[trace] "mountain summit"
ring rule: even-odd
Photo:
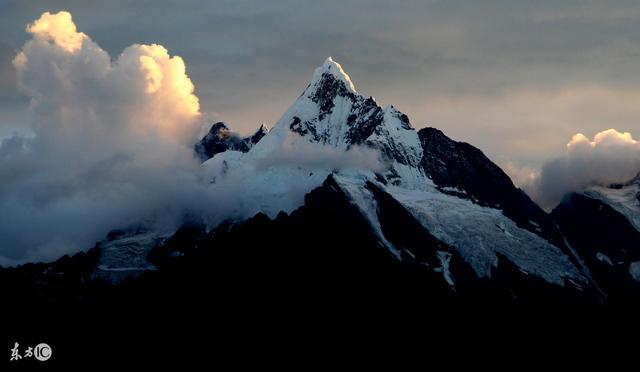
[[[320,82],[327,76],[324,75],[329,75],[336,80],[341,81],[344,85],[351,93],[355,94],[356,90],[354,85],[351,80],[348,74],[345,72],[340,64],[334,61],[332,57],[328,57],[325,61],[322,66],[318,67],[314,72],[313,76],[309,85],[309,88],[313,87],[317,87]]]

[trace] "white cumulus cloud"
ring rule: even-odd
[[[640,142],[632,137],[631,133],[627,132],[621,133],[614,129],[609,129],[595,134],[591,140],[582,133],[575,134],[568,143],[563,155],[544,164],[538,178],[523,186],[531,195],[537,201],[546,208],[551,208],[557,204],[566,193],[573,191],[579,191],[590,185],[607,185],[612,183],[628,181],[640,172]]]

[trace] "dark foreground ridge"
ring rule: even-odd
[[[475,332],[477,328],[486,326],[494,332],[512,323],[526,328],[534,323],[561,324],[586,314],[602,315],[611,310],[602,308],[595,293],[580,292],[525,275],[504,258],[489,280],[476,277],[474,272],[455,251],[433,237],[394,198],[372,184],[368,184],[378,201],[385,236],[395,244],[404,247],[416,256],[397,260],[380,244],[361,214],[331,177],[307,196],[304,205],[289,215],[282,213],[273,220],[261,213],[241,224],[226,223],[209,232],[198,222],[188,223],[164,244],[153,249],[148,258],[159,268],[115,285],[91,278],[99,257],[99,246],[71,257],[64,257],[52,264],[28,264],[15,269],[0,269],[0,283],[6,306],[9,334],[28,334],[27,339],[48,338],[62,356],[75,348],[89,356],[98,356],[106,350],[117,354],[162,340],[162,346],[185,347],[192,345],[194,334],[208,334],[234,341],[239,336],[274,332],[296,335],[295,340],[318,341],[306,338],[327,332],[341,334],[349,327],[385,333],[397,325],[412,331],[442,332],[444,339],[454,336],[448,332]],[[450,269],[457,279],[453,288],[440,273],[424,269],[424,262],[438,266],[437,252],[451,252]],[[100,352],[87,349],[96,343],[102,348]],[[42,315],[47,321],[29,322]],[[92,340],[86,345],[77,339]]]

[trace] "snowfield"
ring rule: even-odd
[[[375,183],[390,194],[414,215],[431,234],[440,240],[456,248],[480,277],[490,277],[492,268],[498,265],[498,254],[502,254],[526,273],[538,276],[552,283],[564,285],[565,279],[572,279],[583,282],[586,280],[561,250],[536,234],[520,228],[500,210],[481,206],[468,200],[442,193],[435,188],[411,189],[390,185],[385,186],[368,177],[351,175],[335,177],[339,184],[353,196],[355,202],[367,200],[365,185],[367,180]],[[375,204],[368,201],[361,208],[368,215],[372,215]],[[370,217],[370,221],[378,220]]]

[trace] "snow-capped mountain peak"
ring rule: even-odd
[[[238,211],[238,219],[247,218],[261,211],[274,218],[281,210],[289,213],[304,204],[304,195],[321,185],[330,175],[335,181],[333,187],[342,190],[360,210],[370,224],[381,245],[386,247],[399,259],[410,252],[402,246],[390,241],[384,226],[389,223],[389,216],[381,212],[378,198],[385,193],[437,239],[458,252],[479,277],[490,277],[503,256],[524,271],[561,286],[567,278],[581,283],[584,278],[548,216],[509,182],[508,177],[494,169],[495,165],[478,150],[469,145],[453,141],[444,136],[420,136],[412,126],[408,117],[391,104],[383,108],[372,98],[357,93],[349,77],[338,63],[329,58],[313,74],[310,84],[266,135],[247,152],[229,151],[218,154],[204,164],[213,187],[225,188],[228,179],[244,198],[245,209]],[[384,168],[355,167],[348,160],[350,150],[377,151]],[[496,201],[478,190],[491,189],[502,186]],[[455,168],[438,178],[437,167],[428,167],[433,163]],[[469,181],[467,173],[478,176]]]
[[[322,80],[330,76],[337,80],[342,82],[350,93],[357,93],[354,85],[349,76],[343,69],[341,65],[333,60],[332,57],[328,57],[321,66],[315,69],[312,79],[309,85],[309,89],[315,87],[320,84]]]
[[[416,132],[410,125],[408,117],[390,105],[383,109],[372,97],[367,97],[357,93],[349,77],[340,64],[329,57],[323,64],[314,71],[310,84],[275,125],[272,131],[252,152],[263,156],[279,148],[293,136],[315,143],[332,147],[338,150],[348,150],[360,146],[378,150],[382,161],[389,164],[390,172],[386,174],[391,182],[397,183],[403,180],[416,184],[424,183],[426,178],[420,169],[419,164],[422,154],[420,142]]]

